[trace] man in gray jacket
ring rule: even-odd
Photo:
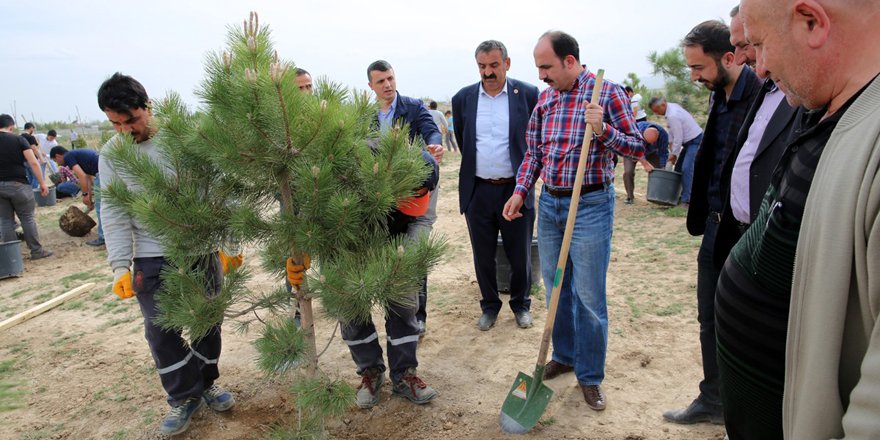
[[[154,322],[157,312],[155,293],[160,290],[162,283],[160,276],[167,264],[161,242],[148,231],[142,223],[108,200],[101,211],[101,218],[109,261],[114,273],[113,292],[124,299],[136,295],[144,319],[145,335],[153,356],[171,410],[161,423],[160,430],[163,434],[174,435],[186,430],[194,413],[207,403],[214,411],[226,411],[235,404],[232,394],[213,383],[219,376],[218,364],[221,348],[220,326],[215,327],[201,340],[186,342],[179,331],[163,329]],[[98,104],[118,133],[130,133],[141,152],[157,162],[163,161],[159,148],[151,141],[156,129],[151,125],[152,115],[149,98],[143,86],[134,78],[116,73],[102,84],[98,92]],[[102,190],[119,179],[135,192],[141,187],[128,176],[117,174],[112,163],[104,154],[98,159]],[[209,290],[218,290],[222,279],[216,254],[210,254],[201,262],[208,274]],[[104,148],[110,148],[119,138],[117,134]],[[132,278],[132,265],[135,274]]]
[[[721,374],[726,426],[731,439],[779,438],[806,440],[836,438],[880,438],[880,290],[880,225],[880,80],[880,52],[868,42],[880,39],[876,21],[880,14],[880,3],[872,0],[744,0],[741,5],[746,37],[756,50],[757,70],[773,79],[792,105],[801,105],[810,110],[800,115],[793,136],[776,169],[756,220],[732,251],[721,274],[716,301],[719,358],[727,357]]]

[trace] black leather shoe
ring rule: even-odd
[[[663,414],[664,419],[670,422],[681,424],[710,423],[715,424],[724,424],[722,405],[714,405],[705,403],[698,397],[686,408],[678,410],[672,410],[668,411]]]
[[[532,317],[529,311],[525,311],[515,312],[515,318],[516,322],[519,327],[524,329],[532,327],[533,323]]]
[[[497,313],[494,314],[489,312],[484,312],[478,322],[478,328],[482,331],[487,331],[494,326],[497,318]]]
[[[573,371],[573,367],[551,360],[545,366],[543,377],[544,380],[550,380],[562,374],[568,373]]]

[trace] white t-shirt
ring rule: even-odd
[[[642,119],[647,117],[647,115],[643,108],[641,107],[640,102],[642,100],[642,96],[639,94],[634,94],[630,100],[632,109],[634,113],[636,119]]]
[[[41,151],[48,157],[50,152],[53,147],[58,146],[57,138],[54,140],[48,141],[46,134],[36,134],[35,136],[40,146]]]

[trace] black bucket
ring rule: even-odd
[[[681,183],[682,173],[678,172],[659,169],[654,169],[648,176],[647,194],[646,198],[650,202],[668,206],[674,206],[678,205],[681,193]]]
[[[24,269],[22,258],[21,256],[20,241],[16,240],[7,242],[0,243],[0,279],[19,276],[23,273]]]
[[[500,234],[497,241],[496,256],[496,280],[499,293],[510,294],[510,287],[511,267],[503,246],[503,242]],[[537,238],[533,238],[531,245],[531,264],[532,284],[536,283],[542,278],[538,248]]]

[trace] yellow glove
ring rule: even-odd
[[[226,274],[230,271],[237,268],[241,266],[243,262],[243,254],[239,254],[234,256],[227,255],[222,249],[218,251],[218,255],[222,268],[224,274]]]
[[[132,283],[131,274],[129,270],[121,268],[114,270],[115,275],[112,289],[113,293],[120,297],[120,299],[127,299],[135,296],[135,291],[133,290]]]
[[[304,272],[310,268],[310,257],[308,253],[303,253],[303,264],[300,265],[294,264],[293,260],[290,256],[287,260],[286,265],[287,281],[293,286],[299,288],[303,282],[304,278]]]

